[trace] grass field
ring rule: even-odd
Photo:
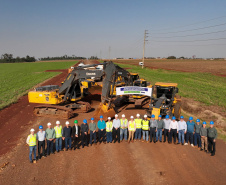
[[[117,64],[120,66],[124,68],[132,68],[127,70],[131,72],[135,72],[139,73],[140,77],[144,78],[149,81],[150,81],[152,85],[156,82],[173,82],[178,83],[179,90],[179,94],[184,97],[192,98],[197,101],[203,102],[207,105],[217,105],[223,107],[225,110],[226,106],[226,88],[225,83],[226,85],[226,79],[225,77],[221,77],[209,74],[210,73],[193,73],[173,71],[169,71],[160,69],[155,69],[153,70],[148,68],[142,69],[141,67],[132,65],[122,64]]]
[[[78,62],[72,61],[68,62],[64,61],[66,62],[46,62],[28,63],[0,64],[0,109],[1,109],[10,104],[17,101],[17,99],[28,92],[28,90],[37,84],[42,82],[47,79],[57,75],[60,72],[44,72],[45,70],[49,70],[66,69]]]

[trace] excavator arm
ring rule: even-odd
[[[104,70],[102,91],[101,102],[99,106],[95,112],[94,115],[95,118],[99,118],[100,115],[102,115],[106,121],[107,117],[114,117],[115,113],[114,109],[112,104],[113,96],[114,89],[116,85],[118,77],[122,77],[120,78],[124,81],[125,85],[129,85],[130,81],[130,73],[122,68],[116,65],[112,62],[111,61],[104,64]]]

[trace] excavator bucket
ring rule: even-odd
[[[107,105],[105,105],[102,103],[101,102],[98,108],[97,108],[94,114],[94,118],[98,120],[102,114],[103,118],[103,120],[107,120],[108,116],[109,117],[113,118],[114,117],[116,113],[114,109],[112,108],[109,109]]]

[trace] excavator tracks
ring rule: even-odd
[[[57,105],[41,105],[34,107],[34,113],[36,116],[43,117],[59,118],[64,119],[68,119],[74,117],[75,114],[80,112],[84,113],[89,111],[91,109],[91,105],[87,102],[84,102],[80,101],[75,104],[71,104],[63,106]]]

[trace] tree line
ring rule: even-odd
[[[34,62],[36,61],[35,57],[31,57],[28,55],[25,57],[18,57],[14,58],[13,55],[14,54],[10,54],[6,53],[1,55],[0,63],[12,63],[27,62]]]
[[[81,57],[73,55],[72,56],[64,55],[65,56],[55,57],[48,57],[50,56],[47,57],[39,58],[40,61],[57,60],[78,60],[87,59],[85,57]]]

